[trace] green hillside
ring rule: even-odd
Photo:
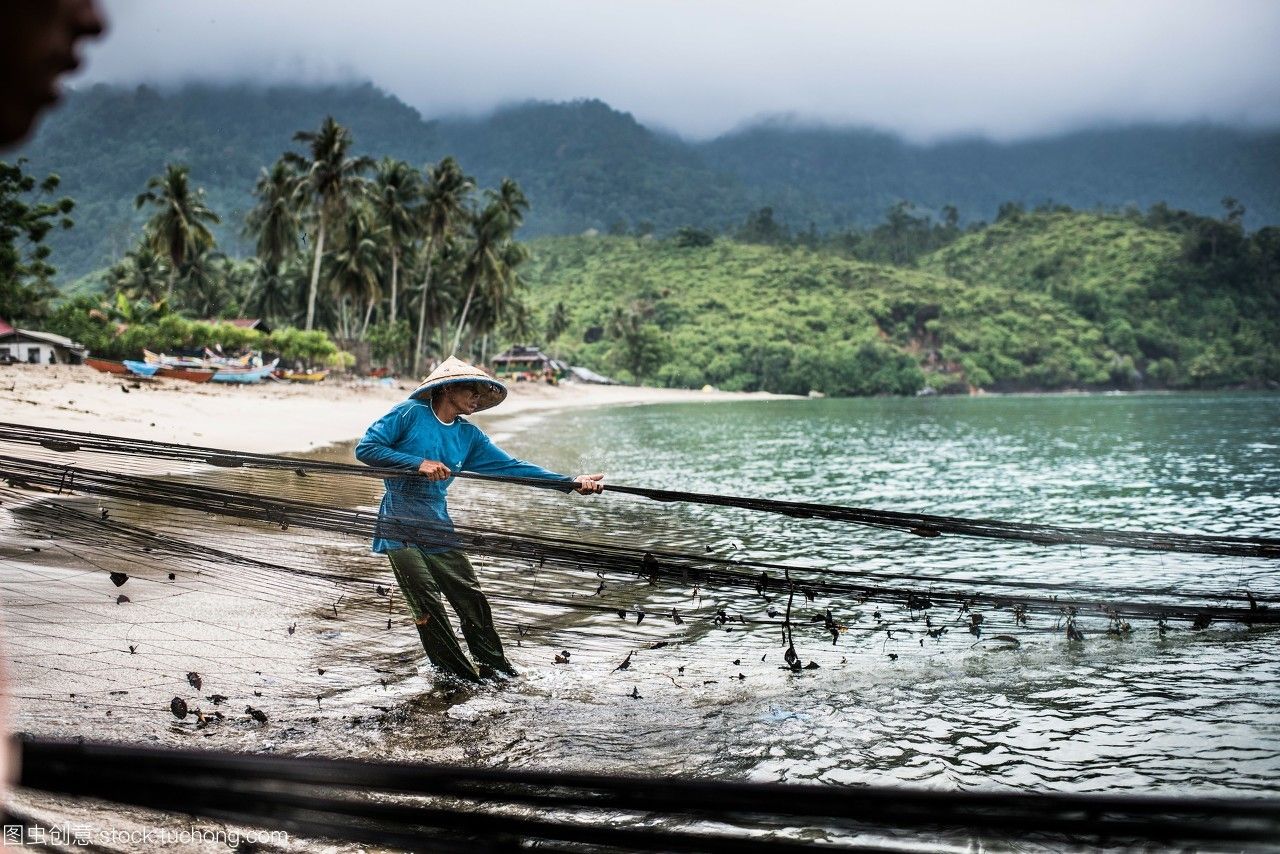
[[[1151,225],[1162,216],[1159,208],[1145,219],[1067,212],[1016,214],[922,258],[921,269],[954,277],[972,285],[1000,287],[1049,296],[1102,332],[1107,346],[1153,384],[1176,387],[1257,382],[1258,378],[1280,379],[1280,231],[1269,227],[1247,238],[1229,224],[1212,220],[1160,222],[1161,229]]]
[[[1238,229],[1222,225],[1220,239],[1240,241],[1236,255],[1256,259],[1256,266],[1235,269],[1236,281],[1212,259],[1191,257],[1217,221],[1196,219],[1196,228],[1183,234],[1120,217],[1062,212],[1014,215],[926,256],[917,269],[867,264],[799,247],[767,247],[720,240],[709,246],[680,246],[679,242],[597,237],[539,240],[530,271],[532,301],[546,314],[561,302],[569,324],[556,345],[576,360],[667,385],[838,394],[911,393],[926,386],[942,390],[1049,390],[1069,388],[1174,388],[1274,384],[1280,380],[1280,246],[1273,228],[1242,239]],[[1269,246],[1270,260],[1256,256]]]
[[[1112,383],[1114,359],[1099,329],[1050,296],[1007,287],[970,285],[933,273],[856,262],[800,248],[775,248],[720,241],[709,247],[683,247],[674,242],[601,237],[545,239],[535,242],[535,259],[528,272],[532,301],[547,311],[558,302],[566,307],[569,323],[557,346],[582,364],[607,366],[626,378],[640,378],[667,385],[696,387],[709,383],[725,389],[805,393],[814,390],[833,395],[891,393],[910,394],[925,386],[961,391],[971,385],[1023,388]]]

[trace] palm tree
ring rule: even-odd
[[[495,204],[506,218],[509,232],[513,234],[523,224],[523,212],[529,208],[529,201],[515,180],[508,177],[503,179],[497,191],[487,190],[486,195],[491,204]]]
[[[250,316],[275,321],[289,316],[291,312],[292,294],[292,286],[289,273],[294,272],[288,267],[282,265],[270,268],[260,259],[251,259],[253,284],[246,295],[240,309],[241,316]]]
[[[513,222],[518,220],[500,199],[492,197],[492,201],[480,214],[472,219],[471,240],[463,270],[463,279],[468,289],[453,339],[452,352],[456,353],[467,318],[478,287],[483,285],[483,297],[490,305],[490,317],[499,317],[504,300],[519,287],[520,281],[515,269],[528,258],[527,249],[511,240]]]
[[[165,292],[172,286],[165,284],[170,280],[168,263],[163,255],[157,253],[144,241],[108,270],[106,277],[108,288],[111,293],[124,295],[127,300],[133,301],[142,300],[153,303],[163,300]]]
[[[202,253],[190,259],[179,283],[179,291],[182,297],[181,303],[198,318],[216,318],[235,303],[229,286],[230,264],[226,256],[214,249]]]
[[[374,222],[374,213],[366,203],[349,206],[337,241],[338,249],[333,256],[330,281],[339,299],[344,337],[353,337],[346,307],[349,303],[364,303],[365,311],[360,337],[364,339],[375,306],[380,297],[380,282],[382,275],[382,248],[379,241],[386,236]]]
[[[188,262],[214,246],[215,240],[207,225],[219,223],[219,217],[203,203],[204,189],[191,190],[189,182],[189,169],[186,165],[168,164],[163,175],[154,177],[149,180],[144,191],[135,198],[135,205],[139,210],[147,203],[159,208],[146,225],[146,239],[153,251],[168,256],[170,262],[169,279],[167,292],[170,297],[178,275],[183,272]]]
[[[427,311],[431,301],[429,293],[434,255],[456,229],[457,224],[465,217],[465,200],[475,186],[473,179],[463,173],[459,164],[453,157],[446,157],[437,164],[427,169],[427,182],[421,209],[421,227],[424,240],[422,249],[423,265],[422,293],[419,300],[419,316],[413,364],[414,374],[419,372],[423,353]]]
[[[553,307],[547,320],[545,330],[546,342],[549,346],[569,327],[569,319],[567,309],[562,301],[558,301]]]
[[[297,252],[299,225],[298,212],[293,204],[299,178],[288,161],[281,157],[270,169],[262,169],[253,193],[259,201],[246,217],[245,236],[255,238],[257,256],[267,270],[277,271],[287,258]]]
[[[384,232],[391,262],[390,269],[389,322],[395,324],[397,317],[398,275],[403,248],[413,243],[419,235],[421,223],[417,208],[422,199],[423,187],[420,173],[404,161],[384,157],[378,164],[371,194],[373,209]]]
[[[316,298],[328,224],[345,206],[352,197],[359,194],[362,182],[360,174],[372,166],[374,161],[364,156],[354,158],[346,156],[353,140],[349,130],[336,122],[332,116],[327,116],[317,133],[301,131],[294,135],[294,140],[308,144],[309,156],[287,151],[282,158],[301,173],[295,191],[295,201],[311,205],[314,218],[314,256],[308,293],[305,329],[312,330],[314,322]]]

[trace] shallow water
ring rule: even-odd
[[[797,602],[796,649],[815,669],[796,674],[782,668],[781,595],[650,583],[633,577],[476,559],[519,679],[475,688],[448,685],[427,668],[386,563],[354,538],[178,514],[161,520],[145,508],[77,499],[88,513],[105,503],[115,518],[298,567],[342,573],[337,581],[156,554],[128,556],[134,607],[113,605],[99,572],[114,567],[104,555],[23,551],[42,536],[40,522],[19,514],[0,554],[10,595],[55,576],[84,590],[37,617],[9,602],[6,616],[19,647],[19,723],[42,735],[97,733],[104,737],[270,750],[759,780],[900,783],[940,788],[1275,794],[1280,785],[1280,632],[1219,623],[1202,632],[1137,622],[1126,637],[1108,637],[1101,616],[1087,619],[1085,643],[1066,643],[1060,620],[1037,614],[1011,645],[991,636],[1016,630],[1007,613],[988,611],[985,637],[966,632],[967,614],[930,613],[950,633],[927,636],[923,614],[874,600]],[[565,472],[605,470],[613,483],[1033,522],[1276,537],[1280,530],[1280,395],[1120,396],[784,401],[623,408],[491,421],[490,430],[510,451]],[[930,585],[1057,585],[1063,592],[1139,589],[1152,598],[1190,591],[1205,597],[1251,593],[1280,608],[1274,561],[906,535],[709,507],[659,504],[613,496],[586,498],[460,483],[454,489],[460,522],[822,568]],[[236,714],[208,728],[167,716],[175,693],[199,700],[182,677],[194,669],[235,713],[248,703],[270,714],[267,727]],[[373,507],[377,484],[365,483],[330,498],[353,507]],[[242,487],[283,493],[300,487],[287,477],[253,475]],[[111,635],[97,647],[66,627],[91,617]],[[835,642],[812,617],[831,607],[844,630]],[[719,609],[748,621],[719,624],[708,618]],[[249,477],[207,470],[204,481]],[[74,664],[50,672],[60,655]],[[347,460],[349,446],[325,454]],[[137,655],[123,648],[143,636]]]
[[[1276,791],[1280,760],[1280,632],[1227,625],[1161,635],[1147,623],[1122,640],[1089,631],[1084,645],[1067,644],[1045,619],[1015,650],[973,639],[921,642],[920,627],[902,619],[893,635],[856,629],[873,624],[871,603],[844,611],[851,629],[834,648],[819,627],[796,636],[802,657],[822,667],[796,677],[778,669],[782,648],[772,626],[707,632],[678,648],[638,654],[627,673],[604,674],[595,659],[660,639],[673,627],[660,621],[648,635],[630,621],[625,643],[616,616],[591,618],[600,633],[581,677],[538,662],[492,711],[476,700],[452,711],[486,720],[487,760],[780,780],[813,779],[840,783],[902,781],[947,788],[1022,787],[1054,790]],[[651,407],[575,413],[508,428],[507,447],[567,471],[606,470],[617,483],[1032,522],[1276,537],[1280,532],[1280,397],[1272,395],[1141,396],[1137,395],[901,400],[829,400]],[[781,518],[717,508],[684,509],[681,528],[664,533],[693,547],[710,532],[735,539],[752,559],[823,563],[944,581],[1010,581],[1160,591],[1253,592],[1274,602],[1280,587],[1273,564],[1262,560],[1023,544],[949,537],[925,539],[829,524],[796,525]],[[693,605],[687,590],[661,590],[635,582],[612,600],[656,614]],[[720,593],[722,601],[759,612],[760,600]],[[678,676],[683,663],[697,678]]]

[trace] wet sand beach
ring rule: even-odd
[[[370,424],[417,386],[406,378],[382,381],[334,376],[319,384],[266,383],[250,386],[191,383],[174,379],[143,380],[101,373],[84,366],[41,366],[15,365],[0,367],[0,421],[30,425],[262,453],[298,453],[359,437]],[[779,397],[773,395],[565,383],[557,386],[523,382],[510,384],[509,398],[497,409],[477,416],[476,422],[485,425],[516,416],[559,409]]]

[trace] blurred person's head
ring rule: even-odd
[[[0,147],[21,142],[31,131],[38,113],[59,99],[58,77],[79,67],[77,44],[81,39],[102,34],[105,24],[96,0],[3,0],[0,4]]]

